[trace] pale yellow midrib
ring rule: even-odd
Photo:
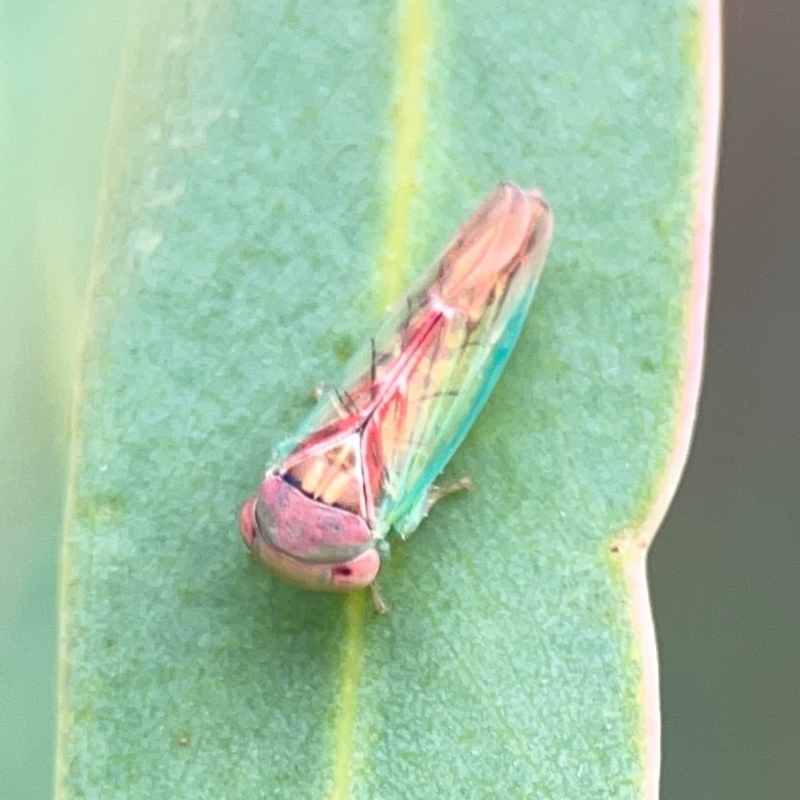
[[[390,305],[402,292],[404,267],[407,259],[412,200],[417,191],[416,173],[421,151],[424,122],[424,97],[430,30],[427,0],[401,0],[398,10],[399,30],[398,43],[396,93],[392,108],[393,142],[388,161],[388,192],[385,238],[379,262],[383,305]],[[344,601],[345,621],[337,711],[333,728],[333,748],[332,787],[328,800],[349,800],[351,792],[357,695],[362,673],[364,650],[364,633],[368,604],[365,591],[348,595]]]
[[[382,281],[382,298],[385,305],[392,303],[402,292],[404,267],[407,257],[412,200],[417,191],[417,168],[420,158],[424,120],[424,95],[426,79],[426,64],[430,37],[427,0],[401,0],[399,11],[400,26],[397,61],[398,69],[396,94],[392,106],[392,121],[395,133],[393,147],[389,155],[387,213],[385,240],[379,264]]]
[[[347,595],[344,600],[345,624],[341,668],[341,675],[337,714],[334,725],[334,733],[333,787],[329,800],[348,800],[350,793],[352,769],[353,739],[355,724],[356,698],[361,676],[363,657],[363,635],[367,602],[365,592],[355,592]]]

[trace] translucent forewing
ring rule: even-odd
[[[530,305],[550,240],[552,219],[549,208],[537,191],[523,191],[511,183],[502,183],[463,227],[445,252],[393,308],[374,337],[352,360],[338,389],[328,392],[293,439],[283,447],[280,472],[295,481],[306,493],[364,516],[376,539],[385,537],[392,526],[402,533],[413,531],[425,512],[428,489],[463,439],[487,399],[517,339]]]

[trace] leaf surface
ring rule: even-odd
[[[678,477],[693,417],[702,338],[715,115],[703,111],[703,62],[714,90],[714,3],[703,13],[694,2],[488,2],[376,4],[170,2],[140,7],[120,80],[94,270],[93,314],[77,411],[63,568],[58,784],[60,797],[238,798],[642,797],[657,787],[657,707],[643,553]],[[477,491],[441,502],[409,541],[395,544],[381,581],[393,613],[374,619],[364,595],[317,595],[280,583],[247,557],[235,527],[238,506],[257,486],[271,450],[306,415],[315,384],[334,381],[349,353],[374,330],[387,304],[437,253],[469,213],[501,178],[543,189],[556,214],[555,240],[530,319],[499,386],[445,476],[471,475]]]

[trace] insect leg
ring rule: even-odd
[[[445,486],[432,485],[426,497],[425,504],[425,511],[423,516],[427,514],[433,506],[436,503],[442,498],[448,495],[463,491],[471,491],[474,487],[474,482],[467,475],[452,483]]]
[[[432,485],[420,502],[416,503],[413,507],[394,523],[393,528],[405,540],[418,526],[427,515],[434,504],[444,496],[458,492],[475,488],[471,478],[465,477],[453,483],[443,487]]]
[[[383,597],[376,577],[370,585],[371,595],[374,611],[376,615],[384,615],[388,613],[390,609]]]

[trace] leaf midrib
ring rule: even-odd
[[[400,0],[397,9],[398,30],[396,63],[395,94],[390,116],[391,147],[388,156],[385,234],[378,264],[381,286],[381,298],[384,306],[390,305],[400,294],[403,288],[404,267],[407,261],[412,202],[417,192],[416,174],[421,154],[425,118],[424,107],[431,32],[427,0]],[[349,593],[344,600],[345,627],[342,649],[337,709],[333,730],[333,759],[331,800],[347,800],[351,795],[353,741],[355,729],[358,690],[362,674],[366,617],[368,606],[366,592]]]

